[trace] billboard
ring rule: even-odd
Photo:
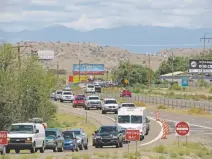
[[[79,73],[79,69],[80,71],[81,76],[82,75],[104,75],[104,64],[80,64],[80,69],[79,68],[79,64],[73,64],[73,73],[74,75],[78,75]]]
[[[31,51],[31,55],[33,56],[37,56],[39,58],[37,59],[44,60],[53,60],[55,55],[55,52],[52,50],[37,50],[39,51],[35,50],[37,51]]]
[[[203,73],[201,72],[206,73],[212,73],[212,60],[189,60],[189,73]]]
[[[85,81],[83,82],[87,81],[88,77],[86,76],[82,76],[81,74],[80,78],[80,82],[79,80],[79,76],[77,75],[75,76],[73,76],[73,83],[77,83],[81,82]]]

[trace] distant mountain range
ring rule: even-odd
[[[96,43],[102,45],[117,46],[123,49],[126,49],[132,52],[138,53],[157,52],[164,49],[179,48],[199,48],[203,46],[203,42],[200,42],[200,38],[204,36],[204,33],[212,32],[212,28],[197,29],[171,28],[166,27],[136,26],[125,26],[117,28],[109,29],[97,29],[92,31],[84,32],[77,31],[60,25],[55,25],[53,26],[47,27],[39,30],[33,31],[10,32],[0,31],[0,38],[2,41],[6,41],[14,43],[21,41],[43,41],[41,42],[49,41],[53,42],[60,41],[69,42],[67,41],[82,42],[89,42]]]

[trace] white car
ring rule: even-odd
[[[93,96],[89,96],[86,98],[86,102],[85,109],[88,110],[91,108],[100,109],[100,111],[102,107],[101,100],[99,97],[100,96],[91,95]]]
[[[15,150],[16,153],[20,153],[20,150],[30,150],[31,153],[34,153],[38,151],[39,149],[40,153],[44,153],[46,144],[45,135],[45,126],[39,123],[34,123],[28,122],[30,123],[20,123],[12,124],[8,132],[8,144],[6,148],[6,153],[10,153],[10,150]]]
[[[136,107],[134,103],[121,103],[119,106],[119,108],[126,107]]]
[[[73,102],[74,98],[74,96],[72,92],[70,91],[63,91],[61,95],[60,102],[68,101]]]
[[[103,100],[102,107],[102,114],[106,114],[108,112],[114,112],[116,115],[118,112],[119,106],[117,100],[113,98],[106,98]]]

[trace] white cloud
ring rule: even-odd
[[[212,0],[109,0],[105,1],[99,0],[8,0],[0,2],[0,26],[4,29],[4,23],[14,22],[14,25],[19,25],[24,29],[30,27],[26,24],[36,22],[38,28],[40,25],[47,26],[53,24],[62,24],[68,27],[84,31],[99,28],[108,28],[126,25],[148,25],[182,27],[192,28],[205,27],[212,27],[212,22],[210,16],[212,13]],[[34,26],[36,29],[36,24]],[[5,27],[9,25],[5,25]]]

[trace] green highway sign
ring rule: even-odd
[[[186,87],[189,86],[189,78],[187,77],[182,77],[181,81],[181,85],[182,87]]]

